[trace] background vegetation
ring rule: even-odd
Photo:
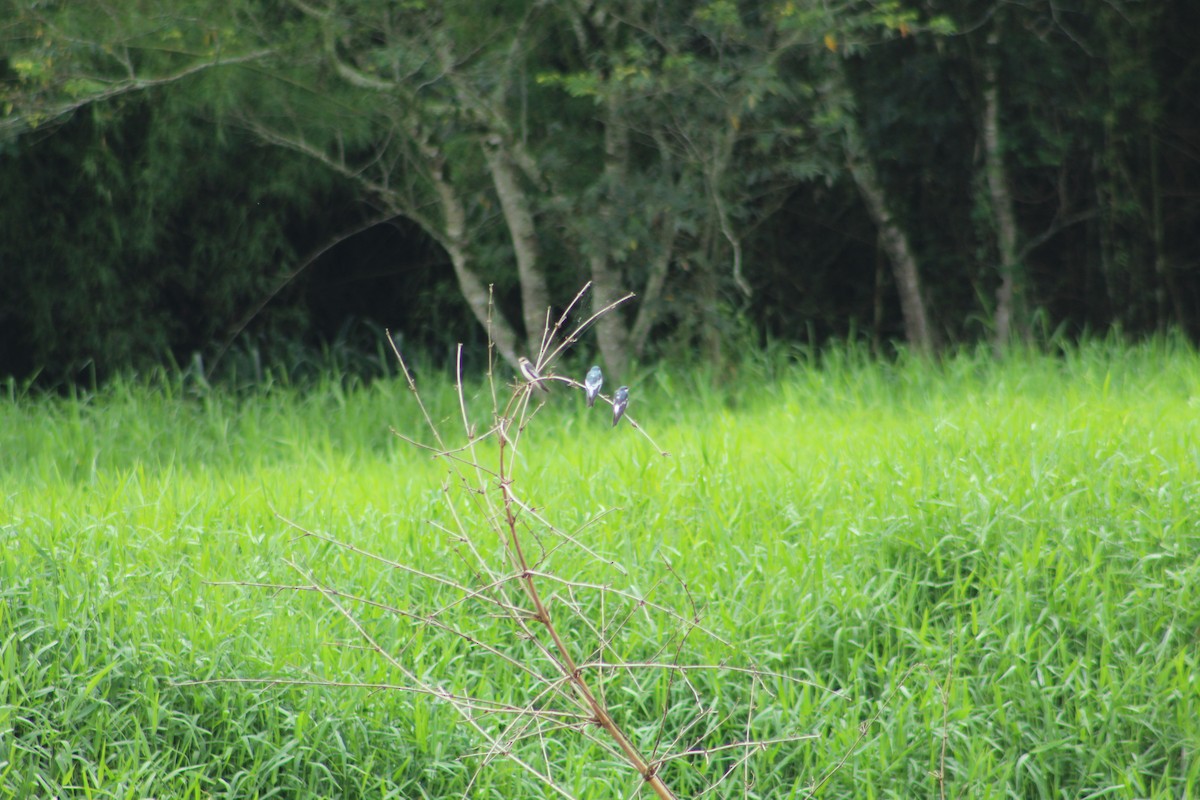
[[[0,796],[223,797],[540,796],[512,765],[489,764],[444,706],[400,693],[202,682],[214,678],[386,681],[387,671],[318,600],[209,584],[213,581],[288,581],[285,556],[330,566],[352,586],[404,601],[422,590],[296,535],[275,514],[435,569],[453,565],[447,541],[421,522],[435,515],[439,475],[386,430],[414,431],[416,414],[381,345],[385,325],[422,361],[419,378],[440,418],[458,413],[443,371],[447,346],[465,341],[467,375],[480,375],[489,332],[502,360],[533,352],[546,315],[590,280],[597,307],[633,290],[638,299],[601,321],[563,370],[602,361],[611,382],[635,387],[633,411],[674,456],[666,459],[556,391],[530,431],[529,482],[568,520],[613,508],[588,544],[627,565],[632,587],[659,587],[664,555],[679,568],[712,626],[763,667],[809,679],[815,686],[782,685],[759,723],[811,743],[765,748],[754,760],[755,794],[799,798],[850,754],[821,792],[834,796],[1174,797],[1198,795],[1200,444],[1197,440],[1200,175],[1200,6],[1192,2],[985,0],[431,2],[386,0],[115,0],[91,3],[0,0],[0,375],[9,376],[0,412]],[[651,680],[610,699],[642,746],[689,705]],[[562,781],[579,797],[627,795],[634,789],[583,740],[561,744]],[[420,667],[470,691],[482,678],[433,632],[413,650]],[[715,680],[715,706],[740,721],[748,698]],[[689,792],[720,759],[680,773]],[[696,638],[695,662],[725,658]],[[745,730],[727,724],[713,738],[736,741]]]
[[[482,345],[489,284],[498,303],[492,326],[501,354],[512,362],[539,330],[546,305],[561,305],[589,278],[603,303],[630,289],[640,297],[590,341],[615,376],[631,362],[695,351],[718,364],[748,342],[864,339],[881,349],[896,339],[920,349],[1112,331],[1140,335],[1171,328],[1200,336],[1198,103],[1200,11],[1194,2],[992,0],[901,2],[479,2],[119,0],[89,4],[1,0],[0,13],[0,373],[57,386],[169,361],[259,377],[264,363],[300,364],[314,350],[333,350],[349,369],[376,352],[379,325],[391,326],[412,346],[438,353],[455,340]]]
[[[653,592],[667,555],[700,602],[705,625],[738,641],[743,657],[844,693],[780,684],[765,723],[815,740],[767,749],[754,760],[752,797],[801,797],[866,735],[820,797],[1038,797],[1176,798],[1200,792],[1200,665],[1195,636],[1200,627],[1200,355],[1178,339],[1136,346],[1090,344],[1048,356],[1018,350],[999,363],[983,347],[933,362],[908,356],[880,365],[862,348],[835,348],[816,355],[779,350],[743,359],[738,380],[717,391],[709,374],[659,369],[641,377],[631,409],[673,455],[665,460],[626,424],[614,430],[570,392],[556,391],[525,434],[523,489],[558,519],[584,519],[603,507],[617,510],[587,532],[587,543],[631,570],[608,578]],[[301,541],[274,513],[433,571],[454,569],[453,542],[421,520],[436,519],[441,471],[386,430],[417,434],[419,414],[400,380],[327,381],[301,392],[278,382],[241,393],[206,391],[194,378],[113,381],[97,394],[33,399],[10,381],[0,416],[0,797],[460,797],[480,763],[479,748],[444,705],[400,693],[182,682],[227,677],[386,681],[390,674],[319,600],[206,583],[291,579],[284,556],[333,568],[350,585],[399,603],[423,589],[347,554]],[[630,796],[633,779],[564,732],[559,753],[566,788],[578,797]],[[408,656],[464,692],[485,680],[456,656],[456,642],[430,629]],[[668,693],[654,681],[609,696],[643,743],[651,741]],[[475,778],[472,797],[547,797],[519,771],[496,761]],[[727,741],[741,737],[745,696],[716,684],[717,707],[739,721],[717,733]],[[436,377],[422,383],[436,419],[459,415],[451,387]],[[716,661],[725,651],[698,634],[687,640],[687,660]],[[520,676],[487,679],[522,703]],[[639,613],[629,631],[656,631]]]

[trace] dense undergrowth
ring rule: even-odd
[[[671,456],[664,458],[626,426],[611,428],[603,413],[587,413],[577,394],[555,390],[526,433],[521,480],[548,512],[569,521],[616,509],[586,531],[588,546],[625,566],[625,577],[564,555],[558,565],[681,603],[684,594],[663,576],[666,556],[702,609],[704,626],[734,641],[745,662],[803,677],[819,688],[777,685],[765,725],[818,738],[765,750],[751,763],[749,796],[802,797],[845,758],[819,797],[1175,797],[1200,795],[1200,355],[1182,343],[1161,341],[1139,346],[1088,343],[1053,355],[960,353],[935,363],[903,358],[882,364],[849,347],[799,361],[778,352],[751,356],[732,373],[657,368],[631,377],[631,411]],[[521,771],[498,759],[479,771],[479,746],[443,704],[401,693],[358,688],[186,682],[227,677],[388,682],[386,665],[359,647],[321,599],[212,584],[223,581],[287,581],[286,558],[319,564],[373,595],[400,603],[428,590],[332,548],[301,542],[280,516],[427,569],[453,569],[451,548],[435,529],[441,473],[428,457],[388,431],[422,436],[412,397],[399,379],[354,385],[332,378],[313,385],[228,392],[171,380],[117,381],[87,396],[41,399],[10,389],[0,414],[0,797],[449,797],[548,796]],[[637,782],[566,732],[552,744],[565,768],[564,790],[577,797],[631,796]],[[687,697],[650,680],[615,701],[632,729],[651,740],[664,715],[687,714]],[[478,678],[459,646],[429,633],[405,655],[464,690]],[[432,373],[421,387],[436,419],[460,413],[451,383]],[[710,663],[730,657],[702,636],[687,638],[687,660]],[[714,680],[711,689],[735,716],[743,690]],[[677,773],[685,789],[707,768]],[[722,788],[740,794],[743,778]]]

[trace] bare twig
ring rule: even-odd
[[[461,576],[387,557],[278,516],[299,533],[295,540],[318,542],[427,587],[431,593],[405,607],[333,586],[293,559],[286,564],[303,578],[299,583],[233,582],[239,587],[316,594],[354,630],[351,645],[375,654],[402,678],[394,683],[315,683],[424,694],[448,703],[480,738],[479,760],[469,785],[474,785],[480,770],[499,757],[508,760],[564,798],[571,796],[556,778],[557,739],[572,736],[587,741],[605,757],[623,761],[638,776],[631,797],[648,788],[660,800],[675,798],[662,772],[698,759],[721,770],[705,792],[711,792],[740,770],[744,794],[753,783],[750,761],[756,753],[813,739],[815,734],[755,736],[760,706],[778,684],[811,687],[842,699],[844,694],[797,676],[742,664],[685,664],[685,646],[700,635],[737,653],[733,643],[706,624],[695,593],[670,560],[663,559],[666,574],[639,592],[555,572],[548,566],[553,555],[565,547],[620,578],[630,571],[582,536],[613,511],[596,514],[568,530],[517,485],[524,430],[556,403],[535,395],[533,382],[518,381],[505,396],[499,389],[490,344],[487,379],[492,399],[491,421],[473,422],[460,347],[454,356],[454,379],[462,439],[445,435],[422,399],[412,373],[389,333],[388,338],[433,443],[425,444],[395,430],[396,436],[439,461],[447,470],[440,497],[445,517],[425,521],[462,565]],[[428,642],[427,631],[446,637],[473,658],[499,664],[504,675],[516,674],[531,687],[521,702],[501,702],[481,687],[450,690],[406,662],[416,641]],[[579,381],[552,372],[553,363],[599,318],[633,296],[628,294],[567,331],[568,320],[591,286],[586,284],[555,320],[547,314],[536,367],[541,379],[581,391]],[[668,698],[650,723],[657,728],[648,749],[633,737],[608,704],[609,685],[643,696],[664,686]],[[748,701],[724,712],[706,696],[708,683],[717,676],[748,682]],[[367,622],[383,614],[410,622],[401,630],[386,629],[395,641],[385,645]],[[736,726],[738,741],[700,746]],[[680,611],[661,597],[674,587],[687,610]],[[665,455],[643,427],[626,414],[625,419],[661,453]],[[639,623],[644,620],[657,632],[637,641]],[[625,650],[618,642],[634,638],[640,649]],[[661,620],[667,620],[666,637],[658,634]]]

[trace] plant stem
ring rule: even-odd
[[[647,761],[620,728],[588,685],[553,622],[548,609],[543,602],[534,581],[534,576],[524,555],[517,529],[517,520],[513,509],[515,502],[510,492],[505,459],[506,436],[502,434],[498,437],[500,452],[499,463],[500,489],[513,556],[521,573],[521,584],[534,609],[534,618],[545,627],[559,655],[556,664],[594,716],[594,722],[607,732],[633,767],[650,786],[661,800],[676,800],[676,796],[657,775],[656,768]]]

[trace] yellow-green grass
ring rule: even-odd
[[[753,797],[799,797],[849,756],[818,793],[820,797],[1175,798],[1200,792],[1200,355],[1175,341],[1133,347],[1091,343],[1053,356],[1019,352],[999,363],[980,353],[879,364],[850,348],[789,364],[775,354],[751,358],[717,390],[705,372],[661,369],[633,377],[632,413],[672,455],[664,459],[627,425],[611,429],[605,410],[586,411],[579,396],[557,389],[525,434],[515,486],[566,527],[606,509],[617,509],[583,534],[588,545],[625,566],[628,576],[565,548],[547,567],[653,595],[689,613],[685,594],[663,565],[665,556],[703,609],[703,625],[737,642],[734,653],[696,632],[686,638],[683,661],[752,663],[838,689],[845,695],[781,684],[760,713],[761,730],[819,738],[769,749],[752,761]],[[210,584],[215,581],[297,581],[287,557],[377,599],[403,605],[429,600],[433,590],[333,548],[302,542],[276,514],[434,572],[457,570],[448,539],[425,522],[446,519],[439,465],[389,433],[388,426],[425,439],[411,395],[399,381],[345,388],[341,382],[229,394],[161,380],[119,382],[91,397],[62,400],[9,395],[0,408],[0,797],[460,797],[478,768],[480,744],[442,704],[394,692],[184,681],[228,677],[398,681],[375,655],[345,645],[352,632],[319,598]],[[404,655],[447,687],[522,702],[527,681],[463,652],[462,643],[426,630]],[[638,782],[567,731],[556,743],[564,788],[579,797],[629,796]],[[685,694],[652,680],[611,696],[639,741],[652,743],[664,699],[671,703],[668,727],[688,712]],[[551,796],[514,766],[493,761],[471,784],[472,797]],[[717,732],[733,740],[745,731],[746,683],[731,676],[700,681],[735,720]],[[432,375],[426,398],[452,427],[459,410],[447,383]],[[728,766],[701,762],[671,774],[686,795]],[[631,641],[653,640],[661,620],[630,623]]]

